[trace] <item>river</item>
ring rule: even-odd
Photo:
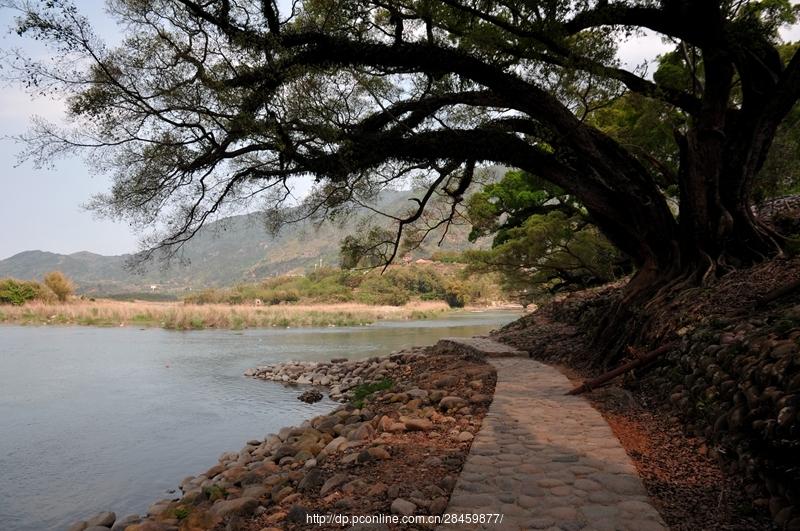
[[[326,360],[337,357],[355,359],[385,354],[404,347],[431,344],[443,336],[483,334],[519,316],[513,312],[463,313],[428,321],[383,322],[365,327],[272,329],[237,331],[210,330],[179,332],[158,329],[0,326],[0,528],[4,531],[39,531],[60,529],[103,510],[114,510],[118,516],[144,512],[151,502],[170,495],[184,477],[204,471],[225,451],[237,451],[250,439],[256,439],[335,407],[328,399],[310,406],[297,400],[298,390],[241,376],[247,367],[289,360]]]

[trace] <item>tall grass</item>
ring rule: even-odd
[[[419,302],[401,306],[372,306],[354,303],[332,304],[259,306],[216,304],[192,304],[100,300],[96,301],[75,301],[68,303],[29,302],[20,306],[1,306],[0,311],[0,322],[30,325],[67,324],[102,326],[137,326],[184,330],[212,328],[233,329],[279,327],[338,326],[366,325],[381,320],[403,320],[431,318],[448,310],[448,306],[442,302]]]

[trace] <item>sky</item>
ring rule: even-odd
[[[41,250],[67,254],[80,251],[89,251],[106,255],[121,254],[137,250],[138,237],[126,223],[97,218],[82,207],[94,194],[107,191],[110,185],[109,177],[92,173],[82,159],[73,158],[58,160],[54,169],[37,169],[29,162],[20,165],[17,161],[21,146],[12,138],[25,132],[29,127],[31,117],[35,115],[55,121],[64,120],[62,103],[52,99],[33,99],[20,88],[9,84],[0,84],[0,260],[26,250]],[[628,41],[621,46],[620,59],[630,69],[668,49],[658,36],[650,34]],[[108,42],[114,42],[118,37],[117,28],[105,13],[103,0],[75,0],[83,15],[89,18],[98,34]],[[6,50],[19,48],[33,56],[46,53],[40,45],[18,37],[9,30],[13,24],[14,12],[0,7],[0,49]],[[800,40],[800,25],[783,35],[786,40]]]

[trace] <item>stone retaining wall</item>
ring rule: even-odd
[[[710,452],[717,455],[730,472],[743,474],[751,481],[747,491],[757,505],[767,505],[775,521],[781,528],[800,530],[800,370],[800,306],[796,306],[787,314],[777,317],[771,322],[747,320],[734,324],[716,323],[717,327],[697,329],[686,334],[680,346],[642,382],[642,386],[654,386],[669,405],[684,421],[689,432],[706,439]]]

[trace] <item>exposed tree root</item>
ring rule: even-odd
[[[566,395],[577,395],[591,390],[611,382],[615,378],[627,372],[650,364],[658,360],[659,357],[673,349],[677,343],[671,342],[641,356],[636,359],[625,364],[596,378],[586,381],[581,385],[569,391]]]

